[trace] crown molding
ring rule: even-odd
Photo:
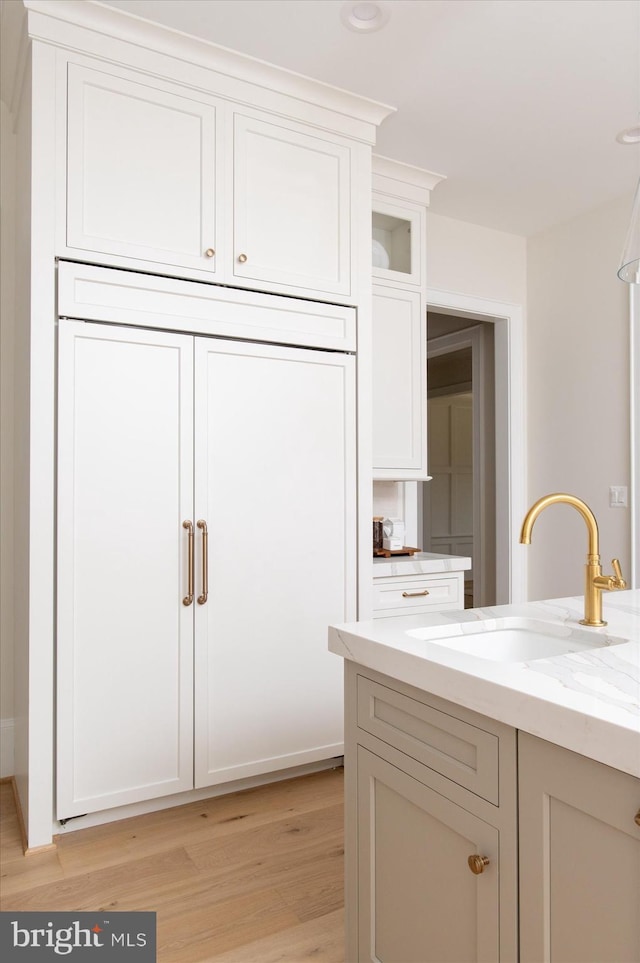
[[[65,40],[65,26],[80,28],[93,34],[123,42],[153,53],[169,56],[188,65],[208,69],[228,78],[245,82],[269,92],[277,92],[310,106],[332,111],[375,128],[396,109],[342,89],[234,51],[230,49],[104,5],[94,0],[22,0],[29,14],[29,37],[58,45],[79,49],[71,31]]]
[[[446,179],[446,175],[439,174],[402,162],[380,155],[372,154],[373,189],[392,196],[429,205],[430,193],[441,181]]]

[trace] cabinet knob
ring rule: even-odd
[[[475,854],[468,857],[468,864],[470,869],[474,874],[478,875],[483,873],[486,866],[490,864],[489,858],[476,854]]]
[[[208,258],[211,258],[215,256],[215,250],[211,247],[206,249],[205,254]]]
[[[634,823],[635,821],[636,825],[640,826],[640,811],[639,809],[634,818]]]
[[[238,261],[241,263],[246,263],[248,259],[247,255],[243,253],[241,253],[238,257]]]

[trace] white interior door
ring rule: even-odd
[[[469,393],[432,398],[428,400],[429,422],[429,463],[432,480],[427,487],[425,519],[425,548],[428,543],[430,551],[473,557],[473,420],[472,397]],[[470,572],[464,576],[470,580],[473,576]]]
[[[327,624],[355,618],[356,522],[354,358],[343,354],[249,343],[196,339],[196,515],[207,522],[209,534],[209,591],[207,603],[196,606],[195,757],[196,786],[202,786],[342,754],[342,665],[327,649]]]
[[[58,818],[64,818],[175,792],[192,787],[192,682],[193,608],[181,604],[187,592],[187,534],[181,523],[193,517],[193,341],[192,337],[63,320],[59,324],[58,599],[57,665],[58,747]]]

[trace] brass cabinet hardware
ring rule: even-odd
[[[429,595],[429,590],[425,589],[424,590],[410,593],[410,592],[402,591],[402,596],[406,598],[421,597]]]
[[[184,529],[188,530],[188,594],[183,599],[183,605],[188,606],[192,604],[194,596],[194,534],[193,523],[189,520],[184,520],[182,524]]]
[[[206,249],[205,254],[208,258],[213,258],[215,255],[215,250],[210,247]]]
[[[246,263],[248,259],[247,255],[243,253],[241,253],[238,257],[238,261],[241,263]]]
[[[197,597],[198,604],[202,605],[207,602],[208,594],[208,531],[206,522],[201,519],[197,521],[197,527],[202,530],[202,594]]]
[[[636,825],[640,826],[640,811],[639,809],[634,818],[634,823],[635,821]]]
[[[478,875],[483,873],[486,866],[490,864],[489,858],[476,854],[468,856],[468,863],[469,867],[474,874]]]

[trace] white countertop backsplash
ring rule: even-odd
[[[404,576],[429,574],[428,575],[470,570],[472,566],[472,558],[421,552],[410,556],[377,557],[373,559],[374,577]]]
[[[583,600],[577,597],[512,605],[385,618],[329,627],[329,649],[334,653],[406,683],[640,778],[640,589],[603,594],[605,628],[589,628],[588,633],[626,640],[614,645],[520,663],[495,662],[415,639],[406,634],[408,630],[425,627],[448,626],[507,617],[536,619],[585,632],[579,621],[583,616]]]

